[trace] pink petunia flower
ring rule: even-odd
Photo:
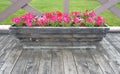
[[[32,23],[30,22],[26,24],[28,25],[27,26],[31,27],[32,25]]]
[[[80,16],[80,12],[72,12],[72,16]]]
[[[79,23],[81,20],[78,18],[73,18],[73,22],[75,23]]]
[[[50,20],[51,22],[55,22],[57,19],[57,17],[55,16],[51,16]]]
[[[68,23],[70,20],[70,18],[68,17],[64,17],[63,19],[64,23]]]
[[[96,13],[93,11],[89,13],[89,16],[92,17],[96,17]]]
[[[21,22],[21,18],[19,17],[15,17],[17,18],[13,18],[12,21],[13,22],[17,24]]]
[[[91,17],[87,17],[89,18],[86,18],[86,22],[92,22],[92,18]]]

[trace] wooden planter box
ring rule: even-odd
[[[11,26],[10,31],[10,33],[19,39],[22,44],[27,45],[25,44],[40,46],[74,46],[89,45],[93,45],[99,42],[104,38],[102,37],[105,37],[109,30],[109,27],[105,26],[106,27],[15,27]]]

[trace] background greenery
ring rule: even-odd
[[[44,12],[51,11],[56,11],[54,10],[59,11],[57,10],[61,11],[62,11],[63,5],[62,7],[63,3],[63,0],[34,0],[32,1],[31,1],[30,5],[34,7],[40,11]],[[91,10],[95,8],[100,5],[99,1],[98,3],[97,0],[70,0],[70,12],[75,11],[85,11],[86,9]],[[107,10],[100,14],[102,17],[103,15],[106,21],[109,26],[120,26],[120,18],[119,18],[113,14],[108,10]],[[21,9],[19,10],[10,16],[6,19],[4,21],[0,22],[0,24],[12,24],[11,19],[12,18],[16,16],[19,16],[26,13],[26,11],[25,11]],[[1,12],[11,5],[12,4],[8,1],[10,0],[0,0],[0,12]],[[120,8],[120,4],[119,2],[116,6]]]

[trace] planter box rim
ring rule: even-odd
[[[89,28],[87,29],[91,28],[95,29],[93,28],[111,28],[106,24],[102,27],[54,27],[50,26],[52,27],[48,26],[50,27],[44,26],[46,27],[38,26],[39,27],[34,26],[30,27],[22,26],[18,27],[12,26],[9,28],[57,28],[60,29],[58,28],[62,29],[61,28],[65,29],[69,29],[67,28],[72,29],[85,28]]]

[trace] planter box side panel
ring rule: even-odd
[[[105,35],[106,35],[109,30],[110,29],[106,27],[100,28],[45,28],[39,27],[41,28],[33,27],[34,28],[30,27],[26,28],[22,27],[24,28],[20,27],[20,28],[15,27],[11,27],[10,30],[11,34],[12,34],[17,37],[20,41],[21,43],[26,44],[27,44],[27,43],[31,45],[31,44],[35,45],[52,46],[77,46],[85,44],[87,45],[87,44],[91,45],[94,44],[94,45],[102,40]]]

